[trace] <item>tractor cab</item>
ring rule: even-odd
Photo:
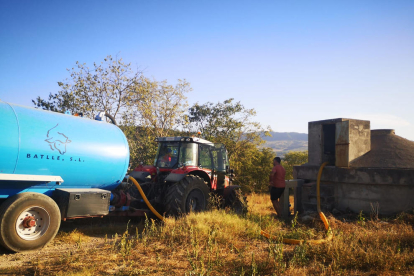
[[[158,149],[153,166],[146,166],[140,165],[130,174],[141,182],[153,181],[154,182],[162,182],[166,181],[173,182],[177,182],[182,175],[190,174],[194,174],[203,178],[213,190],[229,185],[229,178],[225,176],[230,173],[226,148],[223,144],[217,143],[213,143],[204,139],[196,137],[160,137],[155,139],[158,143]]]
[[[200,211],[206,209],[210,193],[214,193],[223,199],[223,206],[233,206],[239,204],[238,200],[236,196],[236,190],[240,187],[231,185],[232,170],[229,169],[229,165],[227,151],[223,144],[214,143],[197,137],[160,137],[155,139],[158,143],[158,149],[153,165],[139,165],[130,175],[138,181],[142,189],[149,201],[163,212],[170,215],[175,215],[192,211]],[[132,200],[131,205],[135,208],[143,208],[144,206],[142,199],[133,186],[130,192]]]
[[[223,144],[217,143],[213,143],[203,139],[195,137],[168,137],[164,138],[157,138],[158,143],[158,149],[154,164],[154,166],[161,168],[170,168],[172,169],[184,166],[195,166],[213,169],[214,168],[221,170],[225,170],[228,165],[227,152]]]
[[[195,143],[185,141],[186,138],[182,138],[178,137],[177,138],[171,137],[173,138],[167,137],[170,138],[167,142],[166,138],[158,138],[158,148],[156,156],[154,163],[154,166],[163,169],[175,169],[184,166],[197,166],[198,164],[197,154],[198,150],[198,145]],[[175,138],[178,141],[170,141]],[[179,140],[184,139],[184,142]]]

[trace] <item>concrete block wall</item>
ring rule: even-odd
[[[313,165],[320,165],[325,162],[328,162],[333,165],[340,167],[348,167],[350,162],[366,153],[370,150],[370,121],[341,118],[336,119],[332,119],[319,121],[309,122],[308,127],[308,144],[309,160],[308,164]],[[329,143],[334,144],[334,152],[326,152],[325,144]],[[331,129],[335,132],[329,135],[323,132],[329,129]],[[326,141],[326,139],[335,139],[331,141]],[[331,128],[325,127],[331,125]]]
[[[321,182],[321,208],[327,211],[331,211],[334,208],[344,212],[349,210],[357,213],[361,211],[369,214],[371,211],[371,204],[379,207],[378,213],[384,215],[390,215],[405,211],[410,211],[414,209],[414,170],[410,169],[393,169],[371,168],[341,168],[330,166],[324,169]],[[304,210],[316,210],[316,178],[319,168],[318,166],[311,166],[294,166],[294,178],[303,179],[311,183],[304,183],[302,190],[302,203]]]
[[[349,144],[350,142],[349,155],[348,164],[345,166],[348,167],[349,166],[349,162],[361,156],[371,150],[371,138],[370,121],[356,120],[349,120]]]

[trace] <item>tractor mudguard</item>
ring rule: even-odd
[[[150,180],[151,179],[147,177],[150,176],[150,173],[145,171],[134,171],[129,174],[129,175],[133,177],[135,179],[140,183],[146,182]]]
[[[165,181],[174,183],[178,182],[187,176],[187,174],[182,174],[170,173],[165,179]]]
[[[226,208],[230,207],[231,210],[237,214],[242,215],[247,213],[248,211],[247,200],[246,196],[245,196],[241,193],[240,186],[236,185],[233,185],[226,187],[223,192],[223,196],[225,200],[224,208],[225,207]]]
[[[229,196],[227,195],[230,195],[232,191],[236,189],[240,189],[240,186],[238,185],[231,185],[226,187],[225,187],[223,192],[223,196],[225,199]]]

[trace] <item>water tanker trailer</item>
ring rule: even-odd
[[[2,120],[0,127],[0,244],[6,248],[15,252],[36,249],[42,247],[55,237],[62,219],[77,217],[100,216],[109,214],[111,199],[119,201],[123,196],[114,192],[124,178],[129,164],[129,147],[123,132],[114,124],[75,116],[25,107],[0,101],[0,116]],[[112,206],[112,210],[119,209],[119,207]]]

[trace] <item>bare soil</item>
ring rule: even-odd
[[[85,218],[76,220],[62,221],[60,229],[55,239],[43,248],[39,250],[30,251],[18,253],[11,252],[5,249],[0,246],[0,269],[26,266],[30,266],[40,258],[44,261],[47,260],[58,259],[66,255],[75,253],[81,246],[83,250],[91,248],[99,248],[103,246],[106,239],[116,234],[119,235],[123,233],[126,229],[127,225],[130,227],[141,227],[141,220],[136,218],[134,220],[134,225],[126,218]],[[74,231],[76,229],[81,231],[78,237],[74,234],[70,242],[66,236],[66,235]],[[86,236],[81,233],[86,233]]]

